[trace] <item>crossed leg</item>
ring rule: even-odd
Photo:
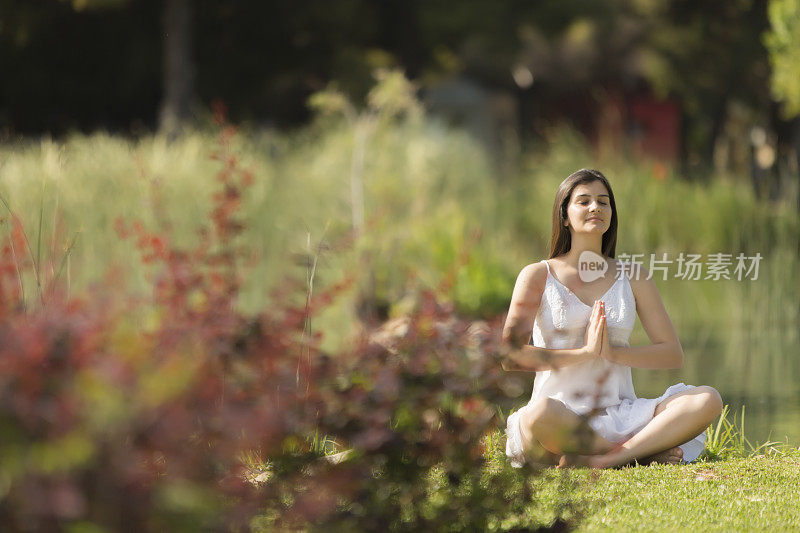
[[[701,386],[672,396],[660,402],[656,409],[654,418],[641,430],[616,449],[588,459],[588,465],[597,468],[611,467],[626,464],[638,458],[650,456],[684,443],[698,435],[719,416],[723,405],[720,395],[713,387]]]
[[[712,387],[702,386],[669,397],[657,405],[654,418],[640,431],[622,444],[607,440],[590,428],[585,417],[577,415],[564,406],[561,401],[541,397],[525,408],[520,417],[520,429],[522,434],[523,450],[531,463],[551,465],[556,464],[563,466],[566,462],[563,454],[578,456],[577,463],[599,468],[626,464],[638,459],[642,462],[679,462],[682,454],[677,446],[697,436],[721,413],[722,401],[718,392]]]
[[[520,415],[520,428],[523,444],[523,450],[529,463],[537,464],[554,465],[558,464],[564,454],[577,455],[590,455],[605,454],[616,448],[617,444],[599,435],[588,425],[587,419],[576,414],[570,410],[560,401],[549,398],[539,398],[524,408]]]

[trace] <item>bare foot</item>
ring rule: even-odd
[[[643,459],[639,462],[642,464],[679,464],[683,462],[683,450],[677,446]]]

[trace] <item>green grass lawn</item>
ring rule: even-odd
[[[797,488],[800,483],[800,452],[793,450],[776,454],[684,465],[659,465],[631,467],[615,470],[594,471],[584,468],[565,471],[550,468],[530,480],[534,503],[527,505],[522,516],[507,516],[493,525],[495,530],[535,528],[552,524],[556,517],[568,518],[576,512],[583,514],[583,520],[578,521],[577,531],[717,531],[788,530],[800,528],[800,498]],[[567,501],[572,509],[563,509]]]
[[[797,488],[800,483],[800,455],[788,456],[756,456],[751,458],[676,466],[661,465],[602,472],[590,494],[594,500],[589,506],[587,519],[578,530],[585,531],[607,530],[666,531],[711,531],[784,530],[800,528],[800,499]],[[588,477],[589,471],[576,473]]]
[[[769,442],[752,445],[738,426],[744,414],[730,415],[727,405],[717,422],[706,430],[706,448],[699,461],[681,465],[637,465],[617,469],[595,470],[587,468],[558,469],[553,467],[539,469],[511,467],[505,454],[505,437],[500,429],[488,433],[484,440],[486,459],[476,476],[465,476],[453,485],[440,464],[430,470],[425,499],[408,507],[409,517],[401,517],[392,527],[398,530],[415,530],[417,517],[427,517],[434,531],[532,531],[563,526],[579,531],[705,531],[800,530],[800,449],[788,443]],[[257,531],[272,531],[265,522]],[[465,508],[467,504],[479,506],[480,510]],[[475,519],[486,521],[477,527]]]
[[[494,531],[527,530],[551,526],[558,518],[575,524],[578,531],[712,531],[791,530],[800,529],[800,449],[787,443],[769,442],[752,444],[745,436],[742,427],[745,412],[732,414],[726,405],[717,422],[706,430],[706,447],[699,461],[682,465],[645,465],[605,470],[548,468],[523,474],[507,466],[504,450],[505,440],[499,430],[487,440],[488,464],[483,481],[496,480],[507,487],[508,509],[491,522]]]
[[[771,530],[782,531],[800,529],[800,498],[797,488],[800,483],[800,453],[784,453],[784,455],[760,455],[752,457],[710,462],[703,461],[685,465],[659,465],[628,467],[616,470],[593,471],[587,468],[564,470],[549,468],[530,478],[531,502],[520,507],[514,499],[522,497],[522,491],[512,490],[509,494],[509,506],[522,510],[490,521],[493,531],[528,530],[551,526],[557,518],[573,521],[578,514],[584,516],[575,521],[578,531],[734,531]]]
[[[505,504],[500,509],[487,506],[487,531],[532,531],[552,527],[557,519],[575,526],[575,531],[777,531],[800,530],[800,449],[785,447],[767,454],[716,461],[702,460],[691,464],[638,466],[604,470],[547,468],[534,473],[510,468],[498,454],[492,457],[483,472],[481,484],[492,493],[498,490],[504,494]],[[453,489],[433,469],[427,501],[416,511],[424,515],[436,515],[436,509],[452,505]],[[456,520],[438,531],[461,531],[476,530],[463,520]],[[266,525],[253,522],[255,531],[275,531]],[[394,524],[401,530],[408,530],[408,525]]]

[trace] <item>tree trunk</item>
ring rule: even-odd
[[[191,32],[192,0],[164,0],[163,15],[164,44],[163,49],[163,94],[159,117],[159,129],[171,137],[175,136],[191,117],[191,107],[194,91],[194,79],[195,69],[192,55]]]
[[[795,168],[796,178],[800,181],[800,116],[793,118],[792,125],[792,138],[795,160],[795,164],[790,166],[790,168]],[[800,183],[798,184],[797,211],[800,212]]]

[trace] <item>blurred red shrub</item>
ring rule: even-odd
[[[21,271],[32,267],[20,254],[22,227],[16,226],[0,252],[0,522],[5,530],[57,531],[89,522],[110,530],[179,531],[249,529],[256,517],[266,528],[316,527],[322,529],[440,529],[445,526],[483,529],[490,514],[507,508],[504,484],[480,478],[486,457],[482,436],[496,426],[495,405],[504,399],[508,376],[495,359],[498,324],[472,323],[459,319],[430,293],[424,294],[413,313],[377,328],[343,354],[324,354],[318,349],[318,337],[303,335],[308,309],[282,297],[256,316],[244,316],[234,306],[241,285],[236,238],[244,226],[236,217],[243,190],[254,181],[229,150],[233,129],[223,125],[219,151],[221,192],[214,196],[210,228],[201,232],[195,249],[177,250],[167,234],[147,230],[138,222],[115,221],[119,237],[132,240],[155,271],[152,304],[124,298],[111,285],[71,299],[54,283],[40,307],[21,306]],[[428,501],[432,470],[436,468],[450,488],[448,501],[434,505]],[[314,435],[331,438],[344,453],[329,461]],[[317,305],[326,305],[348,282],[314,294]],[[263,471],[254,473],[242,458],[250,454],[262,458]]]

